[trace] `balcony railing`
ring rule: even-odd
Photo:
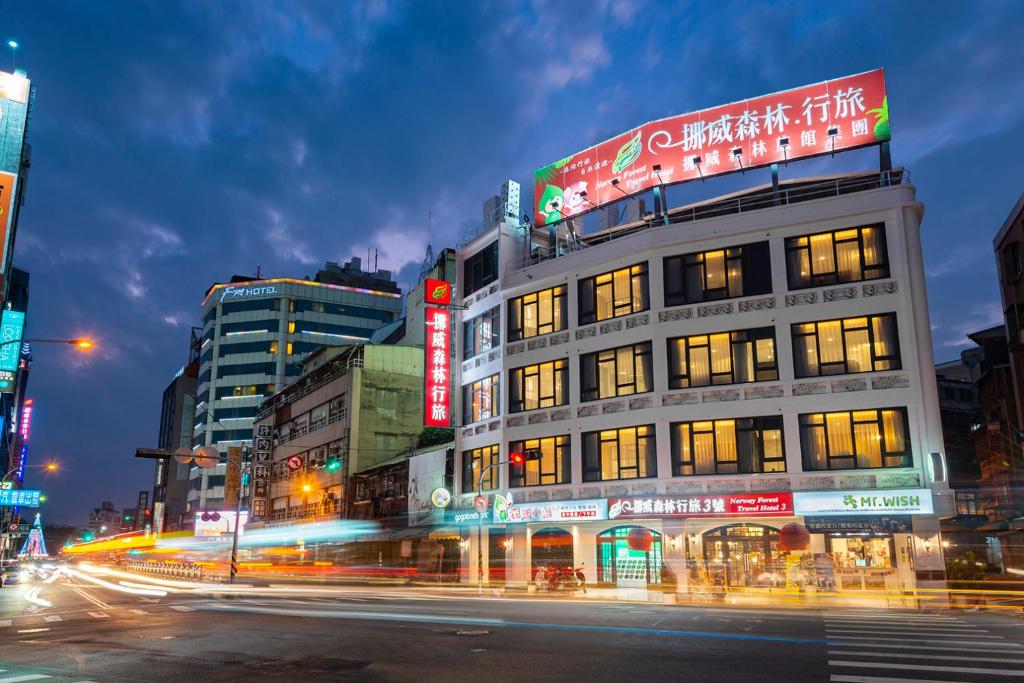
[[[760,190],[721,200],[681,207],[669,210],[669,222],[666,226],[659,217],[649,213],[643,221],[589,236],[571,234],[560,239],[559,244],[548,247],[534,248],[524,260],[523,267],[527,267],[646,230],[664,228],[695,221],[727,215],[748,213],[770,208],[910,183],[909,173],[902,168],[888,171],[780,187],[777,193],[771,188]]]

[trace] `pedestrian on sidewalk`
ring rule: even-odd
[[[583,569],[583,563],[581,563],[580,567],[576,568],[574,572],[577,583],[577,588],[582,591],[585,596],[587,592],[586,587],[586,578]]]

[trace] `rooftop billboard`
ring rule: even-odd
[[[881,143],[890,139],[888,107],[883,68],[646,123],[616,137],[536,170],[534,192],[536,225],[545,225],[659,186],[676,183]]]
[[[0,273],[6,272],[8,254],[11,249],[10,236],[15,208],[16,187],[21,166],[21,160],[26,131],[30,93],[30,81],[22,75],[0,72]]]

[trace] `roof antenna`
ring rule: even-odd
[[[374,247],[374,273],[378,272],[378,249]]]
[[[261,264],[258,263],[257,266],[256,275],[256,279],[260,279],[261,277]]]

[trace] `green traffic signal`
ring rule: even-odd
[[[340,460],[335,459],[330,461],[326,464],[325,469],[329,472],[334,472],[338,470],[341,466]]]
[[[91,531],[87,531],[82,536],[82,540],[86,542],[92,542],[95,538],[95,534]]]

